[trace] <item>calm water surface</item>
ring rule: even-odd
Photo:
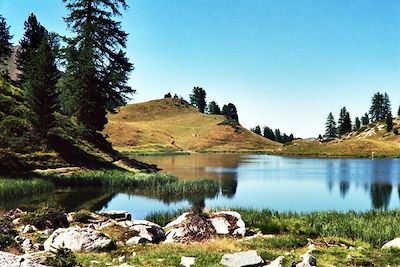
[[[304,212],[330,210],[337,210],[342,211],[351,210],[362,211],[372,209],[391,209],[400,207],[399,195],[400,189],[400,159],[334,159],[292,158],[276,156],[241,154],[195,154],[191,155],[161,156],[144,156],[135,158],[149,163],[156,164],[167,172],[171,172],[181,179],[189,179],[210,178],[220,182],[220,191],[217,195],[210,197],[204,197],[205,206],[209,208],[238,207],[267,208],[280,211],[291,211]],[[87,188],[71,190],[68,194],[64,192],[54,193],[48,201],[36,196],[36,199],[20,199],[20,206],[27,202],[32,203],[44,201],[58,202],[71,209],[84,208],[89,208],[97,210],[128,210],[138,219],[144,218],[148,213],[156,211],[174,210],[181,208],[189,207],[193,204],[189,200],[181,199],[170,200],[166,199],[158,199],[154,196],[150,197],[146,194],[140,195],[131,195],[119,193],[108,193],[97,189]],[[4,207],[8,203],[0,203]]]

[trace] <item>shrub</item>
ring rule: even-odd
[[[65,210],[61,207],[44,207],[33,212],[29,212],[21,217],[21,222],[25,224],[31,224],[40,229],[53,228],[67,227],[68,223],[67,218],[65,214]]]
[[[11,219],[4,217],[0,219],[0,248],[4,248],[13,244],[14,242],[14,238],[17,234],[17,233],[14,228],[14,226],[11,220]]]
[[[87,210],[80,210],[74,214],[74,218],[76,222],[85,223],[87,223],[91,218],[92,220],[91,212]]]
[[[77,261],[76,257],[73,252],[69,249],[64,247],[59,247],[54,253],[54,255],[47,257],[46,262],[49,266],[58,267],[73,267],[77,265]]]

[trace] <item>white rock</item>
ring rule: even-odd
[[[400,238],[396,238],[386,243],[382,246],[382,249],[393,248],[400,248]]]
[[[234,267],[249,266],[262,264],[264,262],[262,258],[259,256],[257,252],[253,250],[253,251],[240,252],[232,254],[225,254],[220,262],[220,264],[225,266]]]
[[[22,233],[26,234],[27,233],[37,232],[35,231],[39,230],[33,225],[27,224],[29,225],[25,225],[22,231]]]
[[[132,221],[133,225],[130,229],[130,230],[138,232],[138,236],[145,238],[151,242],[159,242],[165,239],[165,235],[164,231],[161,226],[151,222],[143,220],[134,220],[136,221]]]
[[[191,213],[187,212],[185,212],[173,221],[169,223],[164,227],[167,228],[172,228],[181,224],[186,220],[187,220],[187,216]]]
[[[283,261],[284,261],[284,257],[282,256],[280,256],[273,261],[264,267],[282,267]]]
[[[141,244],[145,243],[150,242],[149,240],[143,237],[139,236],[136,236],[131,238],[126,241],[126,245],[132,246],[134,245]]]
[[[128,220],[132,220],[132,216],[129,212],[125,211],[113,210],[111,211],[105,211],[100,213],[108,216],[112,219],[119,221]]]
[[[194,257],[190,257],[182,256],[181,259],[180,265],[182,265],[186,267],[189,267],[195,263],[196,258]]]
[[[217,234],[224,235],[229,234],[229,227],[231,226],[230,224],[225,218],[221,217],[216,217],[211,219],[211,222],[216,231]]]
[[[238,212],[232,211],[218,211],[220,212],[215,212],[211,214],[211,217],[215,219],[216,218],[224,218],[226,221],[226,216],[230,216],[235,218],[236,220],[236,225],[234,225],[234,229],[236,229],[230,234],[235,235],[245,236],[246,230],[245,224],[241,217],[241,216]],[[231,226],[230,223],[229,226]]]
[[[19,256],[9,253],[0,251],[0,266],[9,267],[45,267],[47,266],[37,263],[36,263],[24,258],[23,256]]]
[[[51,234],[51,235],[44,243],[44,247],[46,251],[63,246],[70,249],[75,252],[89,252],[103,249],[109,246],[112,242],[111,238],[104,234],[98,231],[88,228],[59,228]]]
[[[295,266],[298,267],[310,267],[317,266],[316,259],[316,258],[308,253],[305,253],[305,254],[301,256],[302,260],[303,261],[299,263]]]

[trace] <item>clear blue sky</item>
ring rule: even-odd
[[[314,136],[324,132],[324,125],[327,114],[332,110],[336,119],[341,107],[346,106],[353,117],[360,116],[368,110],[372,94],[378,91],[389,93],[395,114],[400,103],[400,0],[321,0],[317,1],[305,0],[152,0],[127,0],[131,8],[123,14],[123,29],[129,33],[127,52],[136,68],[132,74],[130,84],[137,92],[132,101],[139,102],[162,97],[167,91],[187,97],[194,86],[201,86],[207,91],[207,101],[215,100],[220,105],[231,102],[237,106],[241,123],[246,127],[265,125],[302,137]],[[51,31],[67,34],[62,17],[67,15],[61,0],[0,0],[0,13],[7,18],[16,43],[23,35],[23,23],[31,12],[35,13],[42,24]]]

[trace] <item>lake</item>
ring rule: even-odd
[[[265,208],[281,211],[290,211],[305,212],[330,210],[345,211],[350,210],[363,211],[371,209],[391,209],[400,207],[399,193],[400,189],[400,159],[327,159],[288,157],[253,154],[193,154],[191,155],[156,156],[139,156],[134,158],[149,163],[156,164],[166,172],[173,173],[181,179],[190,179],[209,178],[217,181],[220,185],[220,192],[214,196],[198,196],[196,201],[199,201],[208,208],[241,207],[247,207],[260,209]],[[131,195],[115,192],[108,192],[103,189],[88,188],[55,191],[51,195],[28,197],[6,202],[0,202],[0,206],[7,208],[26,207],[44,202],[57,203],[71,209],[89,208],[95,210],[129,210],[136,219],[143,219],[149,212],[172,210],[191,207],[195,201],[177,198],[171,199],[159,199],[151,194]]]

